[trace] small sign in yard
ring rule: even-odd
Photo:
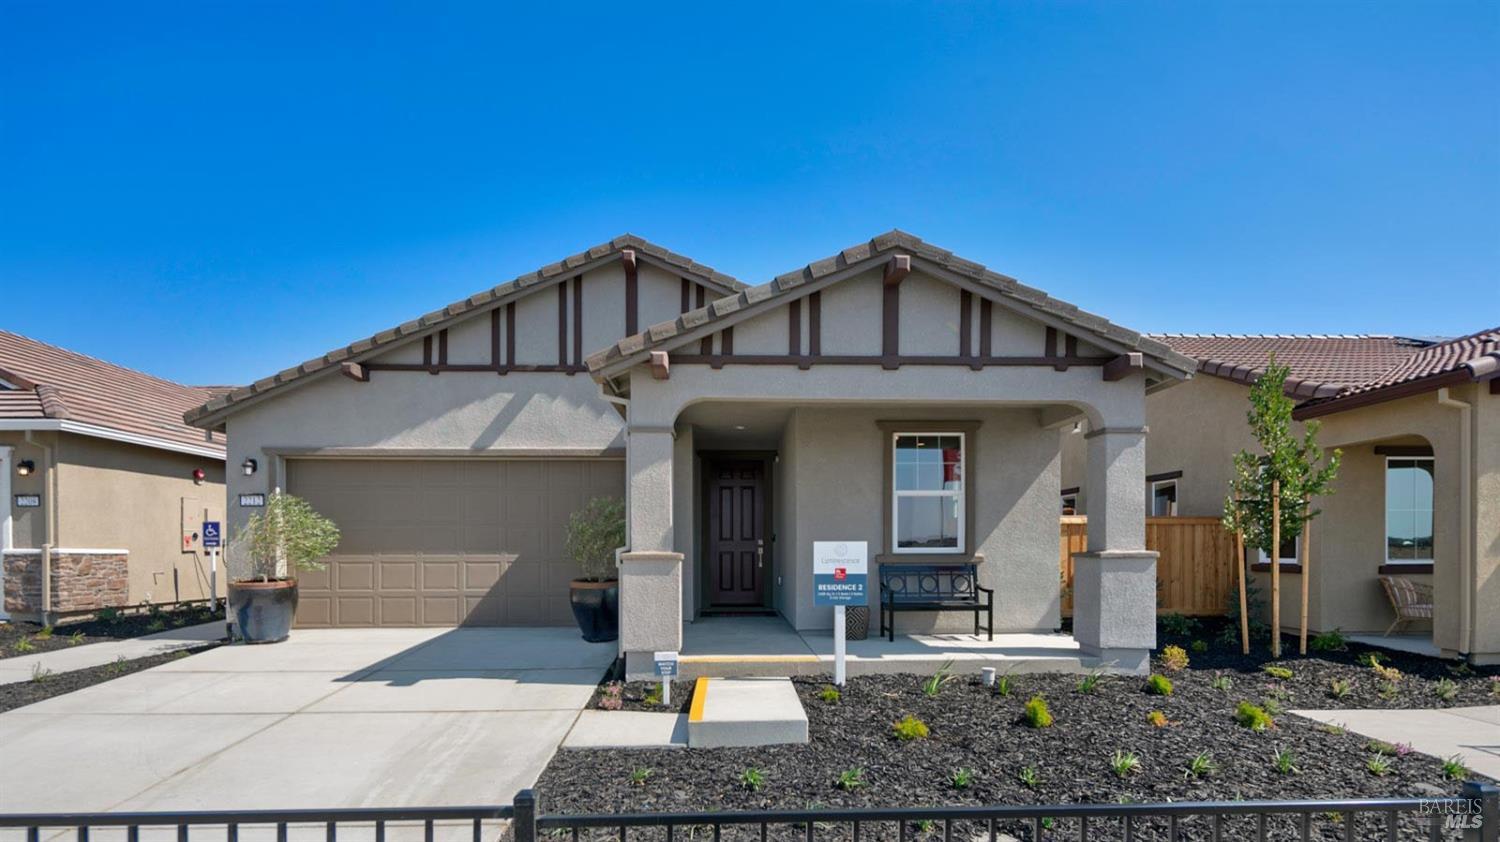
[[[816,605],[831,605],[834,609],[835,669],[835,684],[841,686],[845,684],[846,666],[845,609],[847,605],[867,605],[867,589],[868,566],[867,543],[863,541],[815,541],[813,549],[814,595]]]
[[[669,707],[671,703],[671,679],[678,675],[679,665],[679,654],[674,651],[655,651],[654,656],[655,671],[662,681],[662,704]]]
[[[221,546],[221,523],[214,521],[203,521],[202,543],[205,548],[217,548]]]
[[[265,494],[261,493],[251,493],[249,494],[240,494],[238,500],[241,507],[265,507]]]

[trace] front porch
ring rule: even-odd
[[[894,673],[931,674],[950,661],[954,673],[976,673],[985,667],[994,667],[1000,673],[1066,672],[1085,673],[1105,666],[1098,657],[1088,655],[1071,635],[1039,633],[997,633],[993,641],[968,633],[915,633],[897,635],[894,642],[876,636],[847,642],[847,670],[849,675],[890,674]],[[832,630],[797,631],[782,617],[711,617],[684,624],[680,660],[681,678],[810,675],[833,675],[834,645]]]

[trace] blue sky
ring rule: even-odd
[[[243,383],[453,301],[627,230],[754,283],[897,226],[1139,331],[1463,333],[1500,323],[1500,3],[988,3],[526,4],[16,3],[0,1],[0,326],[187,383]]]

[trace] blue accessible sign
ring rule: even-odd
[[[863,541],[815,541],[813,550],[814,594],[816,605],[867,605],[866,593],[868,572],[867,543]]]
[[[204,548],[217,548],[221,546],[221,523],[216,521],[204,521],[202,527],[202,543]]]

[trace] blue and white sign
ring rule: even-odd
[[[815,541],[813,549],[814,594],[816,605],[867,605],[867,584],[868,572],[867,543],[863,541]]]
[[[677,677],[679,669],[679,654],[674,651],[658,651],[653,654],[656,675],[663,678]]]
[[[204,548],[217,548],[221,546],[221,522],[213,521],[203,521],[202,544]]]

